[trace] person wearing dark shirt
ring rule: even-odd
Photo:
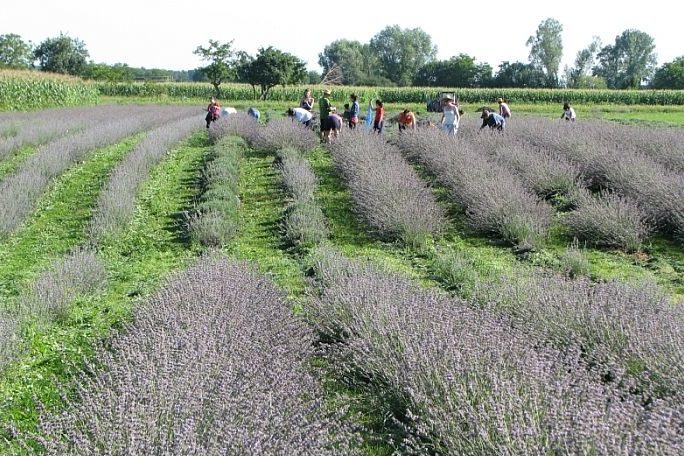
[[[483,122],[480,128],[481,129],[488,127],[491,129],[495,129],[498,131],[503,132],[505,129],[505,119],[500,115],[496,113],[484,109],[481,116]]]

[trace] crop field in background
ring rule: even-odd
[[[425,93],[387,92],[389,118],[383,135],[344,129],[334,142],[322,145],[317,134],[282,115],[302,89],[296,87],[281,100],[254,103],[239,97],[220,101],[240,109],[205,128],[203,92],[183,100],[153,93],[160,104],[136,104],[138,93],[110,93],[89,106],[0,113],[0,452],[10,454],[475,454],[683,454],[684,446],[684,127],[676,119],[684,114],[675,95],[673,105],[645,108],[640,98],[606,110],[588,98],[575,123],[560,121],[557,98],[520,99],[504,134],[481,129],[477,108],[495,93],[472,92],[456,139],[429,125],[400,134],[392,116],[405,106],[420,112],[419,119],[439,121],[439,114],[423,112]],[[264,116],[257,122],[243,111],[257,105]],[[532,96],[511,91],[510,98]]]

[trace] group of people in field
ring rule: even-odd
[[[344,111],[340,114],[336,107],[332,105],[330,98],[332,94],[329,89],[324,89],[318,104],[321,140],[326,143],[338,137],[344,125],[350,129],[355,129],[359,123],[360,108],[358,96],[354,94],[350,95],[350,103],[344,104]],[[458,131],[461,118],[464,112],[460,107],[458,99],[446,95],[440,102],[442,110],[440,125],[447,135],[455,137]],[[500,96],[497,100],[499,107],[497,112],[489,108],[482,108],[481,118],[482,122],[480,129],[488,128],[500,132],[505,132],[507,122],[513,114],[507,102]],[[286,115],[298,122],[308,127],[312,126],[316,101],[310,89],[306,89],[298,107],[287,109]],[[216,99],[212,97],[208,106],[206,119],[207,128],[223,114],[228,115],[237,111],[233,108],[226,108],[222,110]],[[379,134],[383,132],[385,121],[385,113],[384,104],[381,99],[376,99],[374,109],[372,113],[372,129]],[[405,109],[395,117],[400,132],[409,129],[417,129],[418,123],[415,115],[410,109]],[[575,109],[565,102],[561,119],[574,122],[576,118]],[[257,120],[261,117],[257,108],[251,107],[246,111],[249,115]],[[427,122],[427,127],[438,127],[433,122]]]

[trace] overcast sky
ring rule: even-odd
[[[404,28],[421,28],[429,34],[438,49],[438,59],[445,59],[462,52],[474,56],[478,62],[487,62],[496,70],[502,61],[528,61],[527,37],[534,34],[540,22],[549,17],[557,19],[563,26],[563,60],[561,66],[572,65],[577,52],[588,45],[594,35],[599,36],[604,44],[613,43],[616,35],[629,28],[636,28],[654,37],[659,66],[684,54],[682,27],[681,1],[663,0],[612,3],[599,0],[552,1],[546,0],[488,0],[461,2],[457,0],[398,1],[370,0],[326,2],[307,1],[301,2],[267,0],[190,2],[150,0],[44,0],[20,1],[6,0],[0,9],[0,34],[14,33],[35,44],[63,33],[84,41],[93,61],[100,63],[124,63],[136,67],[188,70],[203,65],[192,51],[212,39],[223,42],[234,40],[234,47],[252,54],[260,47],[272,46],[295,55],[306,61],[309,69],[318,70],[318,54],[332,41],[343,38],[366,42],[386,26],[396,24]]]

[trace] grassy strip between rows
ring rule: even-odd
[[[12,153],[10,156],[5,159],[0,161],[0,182],[6,177],[15,172],[27,158],[37,150],[37,146],[33,145],[25,145]]]
[[[127,318],[138,299],[154,291],[165,276],[186,266],[197,254],[187,242],[182,221],[184,213],[192,203],[197,191],[195,187],[203,159],[210,149],[205,133],[201,131],[172,151],[169,157],[153,171],[140,193],[135,218],[124,233],[105,240],[101,246],[100,253],[105,262],[110,278],[108,285],[100,294],[77,299],[64,319],[46,327],[33,325],[26,328],[24,336],[29,340],[30,347],[26,356],[9,368],[0,384],[0,422],[29,430],[35,425],[37,414],[34,397],[51,408],[61,406],[60,390],[78,370],[83,360],[92,355],[94,345],[107,336]],[[64,247],[53,252],[57,254],[82,240],[83,234],[80,228],[71,234],[74,239],[66,236],[62,240]],[[79,186],[74,183],[56,194],[75,197],[81,197]],[[56,216],[44,229],[63,224]],[[74,215],[69,207],[67,220]]]

